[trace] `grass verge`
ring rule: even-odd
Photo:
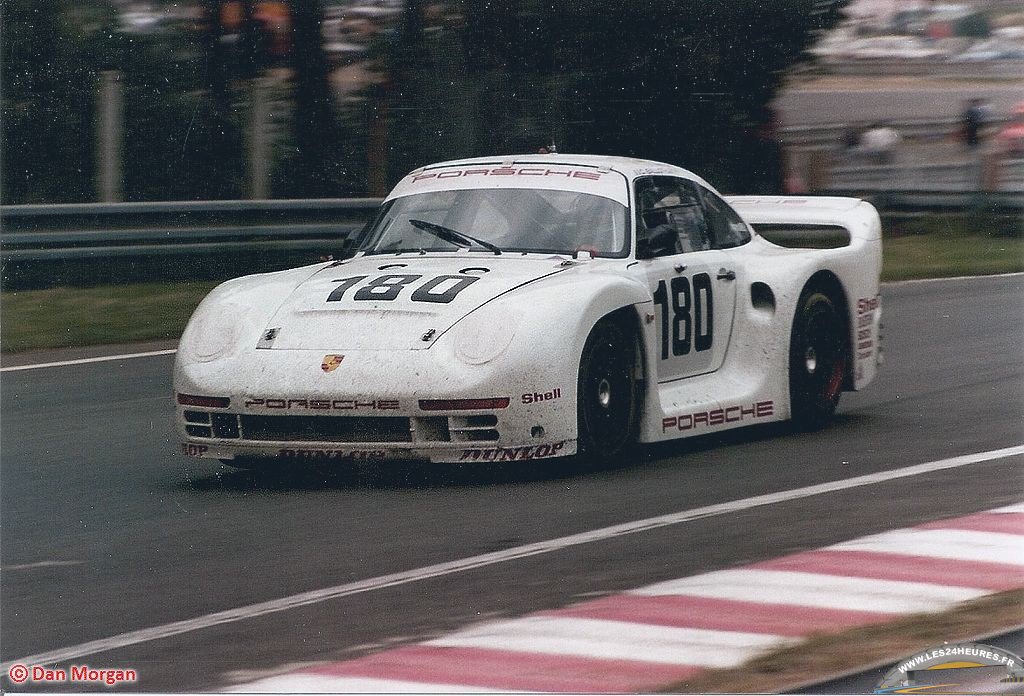
[[[1024,235],[1020,230],[1021,221],[1015,216],[981,216],[977,219],[965,217],[949,217],[914,219],[893,222],[889,225],[884,243],[882,280],[888,281],[974,275],[984,275],[1024,271]],[[978,227],[994,230],[994,233],[980,233],[972,230]]]
[[[947,641],[958,642],[1019,627],[1024,621],[1024,590],[1014,590],[986,596],[966,603],[948,612],[936,614],[915,614],[888,623],[858,628],[834,634],[813,634],[800,644],[776,650],[759,657],[738,668],[709,670],[692,679],[661,689],[667,693],[776,693],[806,686],[838,675],[854,673],[883,664],[895,663],[904,657]]]
[[[82,288],[62,287],[44,290],[5,291],[0,299],[0,352],[11,353],[48,348],[59,348],[177,338],[194,308],[216,282],[168,282]],[[1024,234],[985,234],[969,231],[978,221],[965,217],[910,220],[893,224],[885,241],[882,279],[886,281],[1014,272],[1024,271]],[[997,220],[993,229],[1006,226],[1006,220]]]
[[[105,286],[89,288],[60,288],[26,291],[5,291],[0,299],[0,351],[8,353],[47,348],[57,348],[178,338],[194,308],[217,282],[192,283],[147,283],[119,286]]]

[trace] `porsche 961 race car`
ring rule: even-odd
[[[397,185],[342,260],[232,280],[217,287],[197,308],[181,339],[175,367],[176,419],[184,453],[246,466],[276,460],[364,460],[417,459],[444,462],[518,461],[583,454],[613,460],[634,443],[650,443],[791,418],[805,428],[820,426],[832,416],[842,390],[859,390],[872,381],[881,360],[881,223],[873,206],[855,199],[802,197],[723,197],[697,175],[667,164],[623,158],[550,154],[452,161],[415,170]],[[809,241],[798,248],[777,246],[758,234],[783,227]]]

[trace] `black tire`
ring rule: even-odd
[[[577,401],[579,454],[586,459],[598,463],[612,463],[630,450],[635,442],[638,422],[637,381],[635,376],[636,344],[634,332],[621,322],[605,319],[597,324],[586,341],[581,358],[578,378]]]
[[[844,323],[832,299],[821,291],[812,289],[804,291],[799,300],[791,334],[789,369],[789,382],[793,424],[800,429],[816,429],[825,425],[832,417],[839,401],[849,364],[849,357]]]

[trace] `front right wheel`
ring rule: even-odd
[[[822,427],[833,416],[839,400],[849,361],[843,321],[832,299],[820,290],[804,290],[799,300],[791,334],[789,370],[790,396],[793,422],[799,429],[814,429]]]
[[[577,396],[579,453],[596,462],[611,463],[625,453],[635,441],[638,421],[637,394],[637,381],[635,375],[636,343],[634,334],[620,322],[605,318],[596,325],[587,340],[582,353],[579,370]]]

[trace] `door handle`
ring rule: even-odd
[[[736,272],[730,269],[721,268],[718,272],[717,279],[724,280],[735,280],[736,276]]]

